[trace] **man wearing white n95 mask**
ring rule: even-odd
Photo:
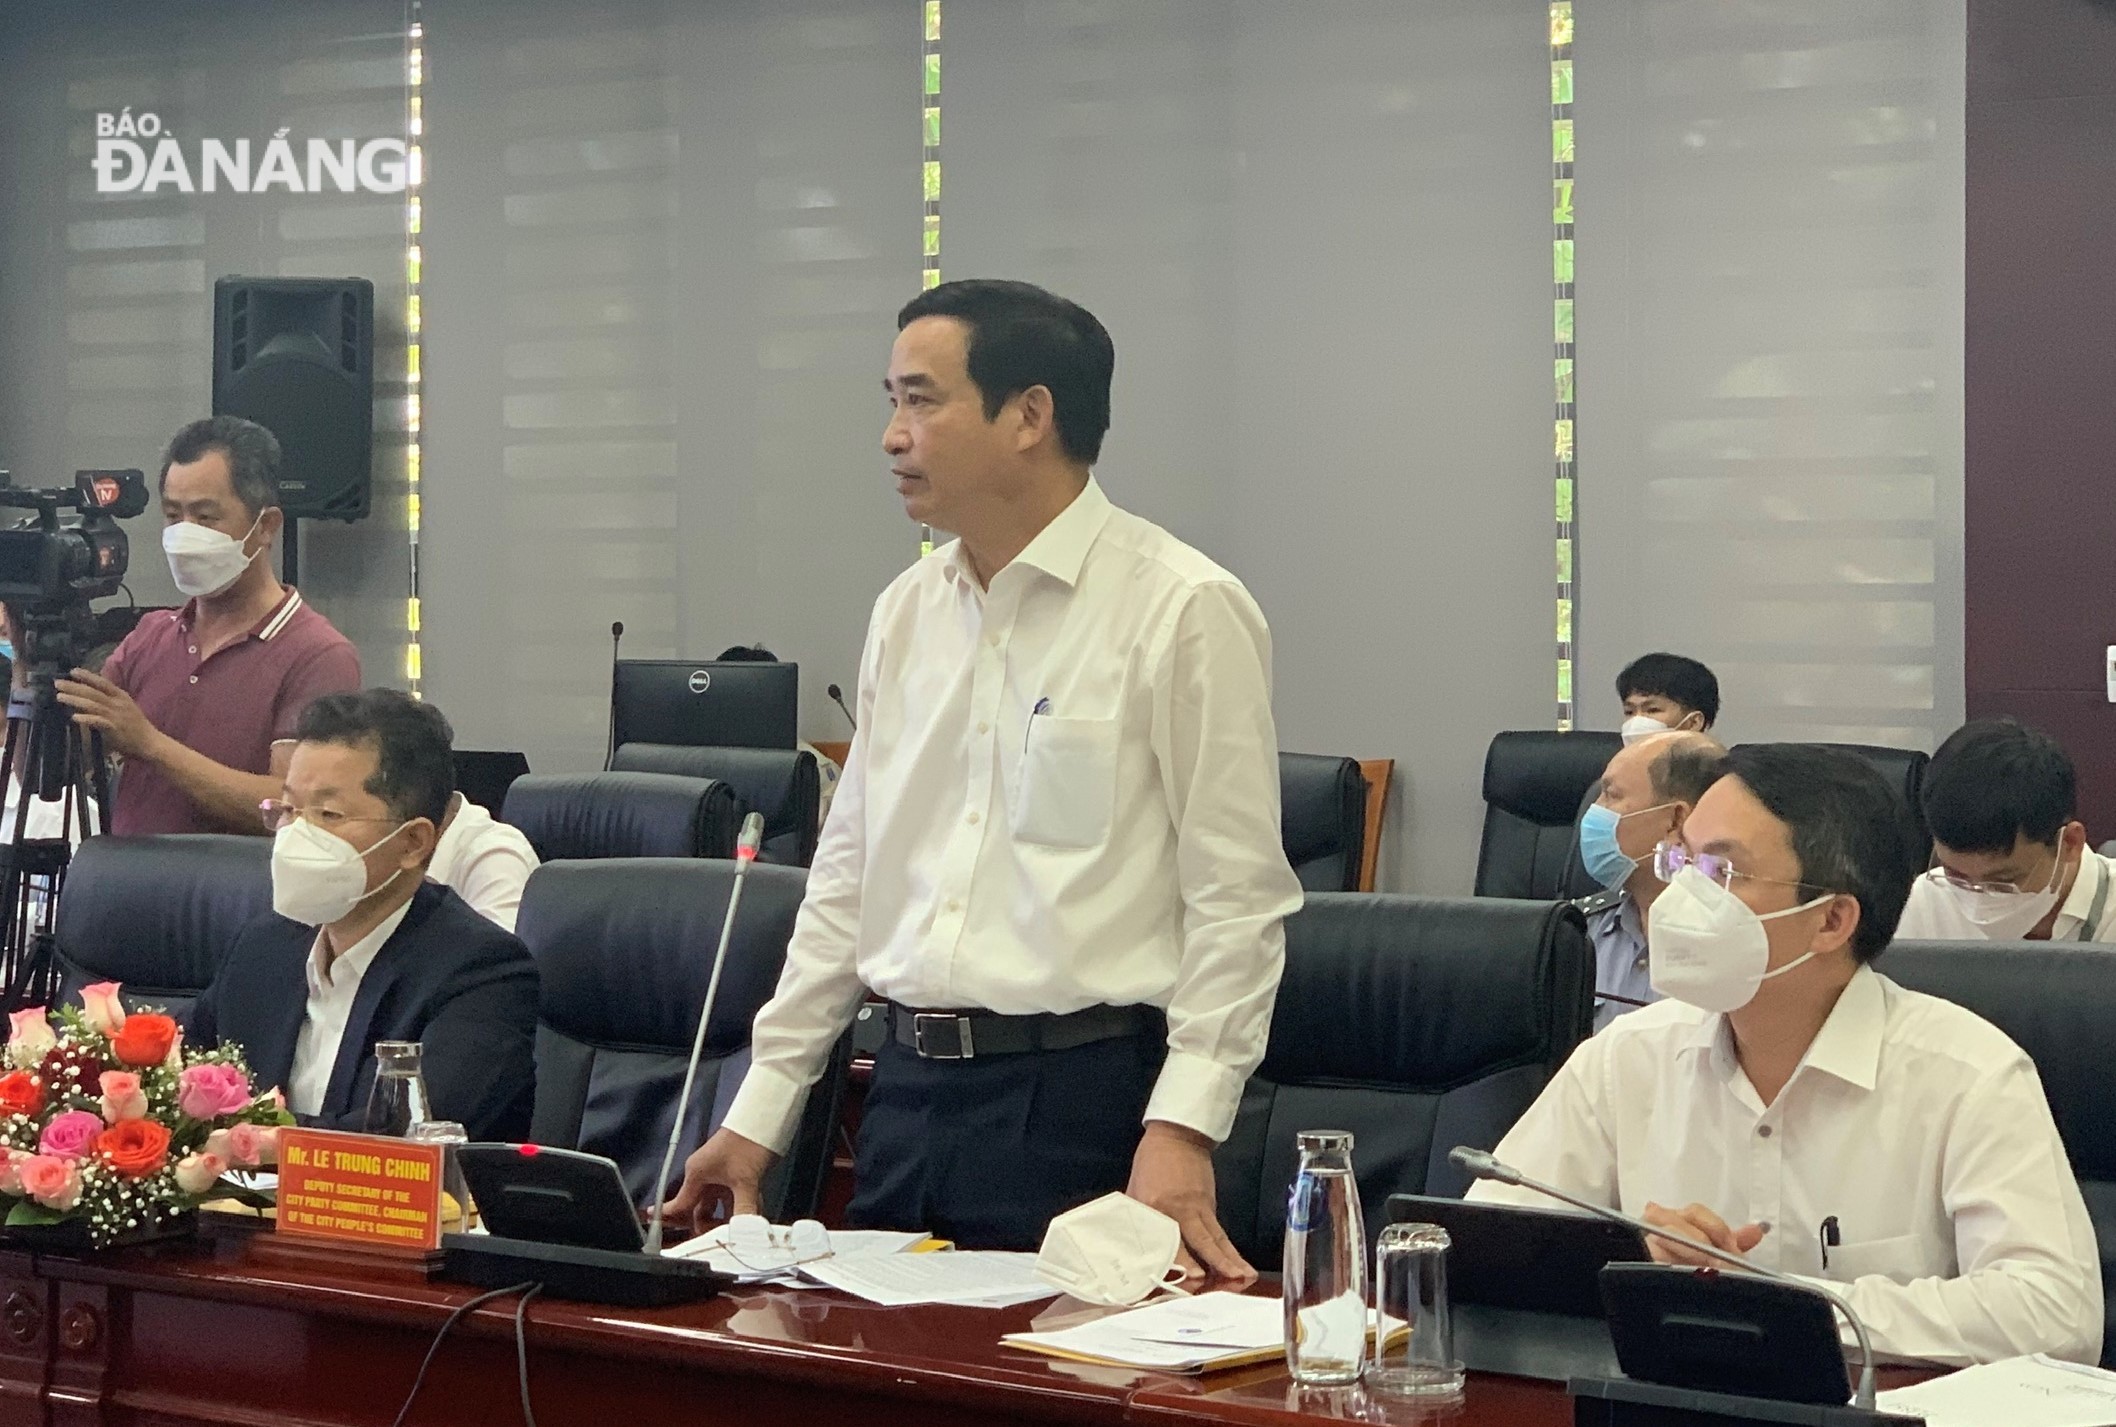
[[[1936,865],[1914,884],[1896,935],[1905,940],[2043,940],[2112,943],[2116,935],[2116,862],[2094,851],[2077,813],[2076,777],[2071,759],[2052,737],[2009,719],[1972,721],[1951,735],[1934,755],[1921,780],[1921,806],[1934,841]]]
[[[359,688],[360,664],[352,645],[295,590],[278,582],[268,557],[283,520],[277,485],[280,446],[267,429],[234,416],[219,416],[191,423],[177,433],[165,453],[160,480],[164,548],[176,586],[190,599],[180,610],[149,612],[97,673],[79,668],[55,687],[77,724],[101,731],[106,747],[124,760],[110,815],[110,831],[122,835],[186,832],[258,832],[255,807],[281,790],[295,721],[315,696]]]
[[[1894,985],[1870,965],[1888,943],[1915,865],[1906,807],[1882,777],[1857,756],[1808,744],[1736,748],[1658,861],[1671,883],[1654,904],[1647,930],[1655,987],[1669,999],[1625,1016],[1579,1048],[1495,1153],[1527,1174],[1784,1272],[1834,1281],[1869,1326],[1878,1351],[1959,1364],[2040,1352],[2091,1364],[2100,1352],[2104,1309],[2095,1236],[2033,1065],[2003,1033],[1962,1007]],[[1536,1204],[1532,1191],[1479,1183],[1471,1197]],[[1688,1263],[1690,1251],[1653,1239],[1654,1257]]]
[[[904,307],[884,384],[893,411],[882,441],[908,515],[961,537],[901,575],[876,603],[862,660],[856,735],[816,857],[778,991],[754,1024],[752,1066],[720,1128],[692,1158],[670,1212],[707,1214],[724,1193],[738,1212],[755,1205],[758,1180],[789,1139],[804,1096],[868,986],[893,1004],[857,1144],[855,1223],[939,1233],[971,1247],[1034,1248],[1056,1214],[1120,1189],[1175,1219],[1195,1260],[1228,1278],[1254,1276],[1217,1224],[1211,1156],[1262,1053],[1283,958],[1282,919],[1301,899],[1281,846],[1268,634],[1258,608],[1235,578],[1158,528],[1113,506],[1089,472],[1108,424],[1113,345],[1091,313],[1026,283],[944,283]]]

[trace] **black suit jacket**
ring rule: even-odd
[[[381,1039],[423,1042],[423,1074],[436,1118],[462,1122],[471,1140],[523,1140],[528,1136],[534,1092],[534,1045],[539,993],[538,969],[520,940],[477,913],[448,888],[426,881],[415,894],[403,919],[368,967],[358,987],[322,1108],[303,1123],[360,1131],[375,1071],[374,1044]],[[204,1048],[230,1042],[243,1048],[258,1085],[286,1087],[307,1010],[306,964],[318,932],[313,928],[271,913],[247,925],[191,1015],[186,1042]]]

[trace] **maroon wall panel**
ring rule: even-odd
[[[1968,0],[1965,281],[1965,604],[1966,704],[1970,717],[2012,713],[2058,736],[2080,766],[2083,815],[2095,840],[2116,839],[2116,708],[2106,698],[2103,651],[2116,640],[2116,5],[2103,0]]]

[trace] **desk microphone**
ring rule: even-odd
[[[664,1210],[668,1183],[688,1116],[695,1076],[705,1046],[707,1030],[722,974],[746,874],[757,855],[764,835],[764,815],[751,811],[743,821],[736,849],[734,877],[693,1045],[679,1097],[674,1124],[654,1188],[655,1204],[642,1252],[650,1257],[661,1254]]]
[[[611,626],[612,647],[611,696],[606,756],[606,770],[613,766],[616,743],[617,668],[619,660],[619,648],[625,627],[622,621],[614,621]]]
[[[857,724],[854,716],[846,703],[841,689],[838,684],[833,683],[827,686],[826,692],[829,698],[833,700],[847,719],[854,732],[857,733]]]
[[[1874,1356],[1867,1327],[1842,1295],[1827,1287],[1752,1263],[1742,1256],[1589,1201],[1535,1179],[1481,1151],[1459,1145],[1449,1152],[1449,1161],[1475,1178],[1526,1188],[1616,1224],[1678,1244],[1770,1280],[1815,1293],[1828,1301],[1851,1325],[1860,1349],[1861,1369],[1853,1406],[1869,1411],[1875,1410]]]

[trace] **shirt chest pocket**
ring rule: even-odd
[[[1065,718],[1040,713],[1029,720],[1012,817],[1012,831],[1021,841],[1056,848],[1090,848],[1106,842],[1112,827],[1117,775],[1120,721],[1115,718]]]
[[[1939,1271],[1928,1266],[1919,1235],[1909,1234],[1884,1239],[1845,1243],[1828,1249],[1828,1273],[1830,1278],[1842,1282],[1852,1282],[1863,1277],[1880,1275],[1902,1285]]]

